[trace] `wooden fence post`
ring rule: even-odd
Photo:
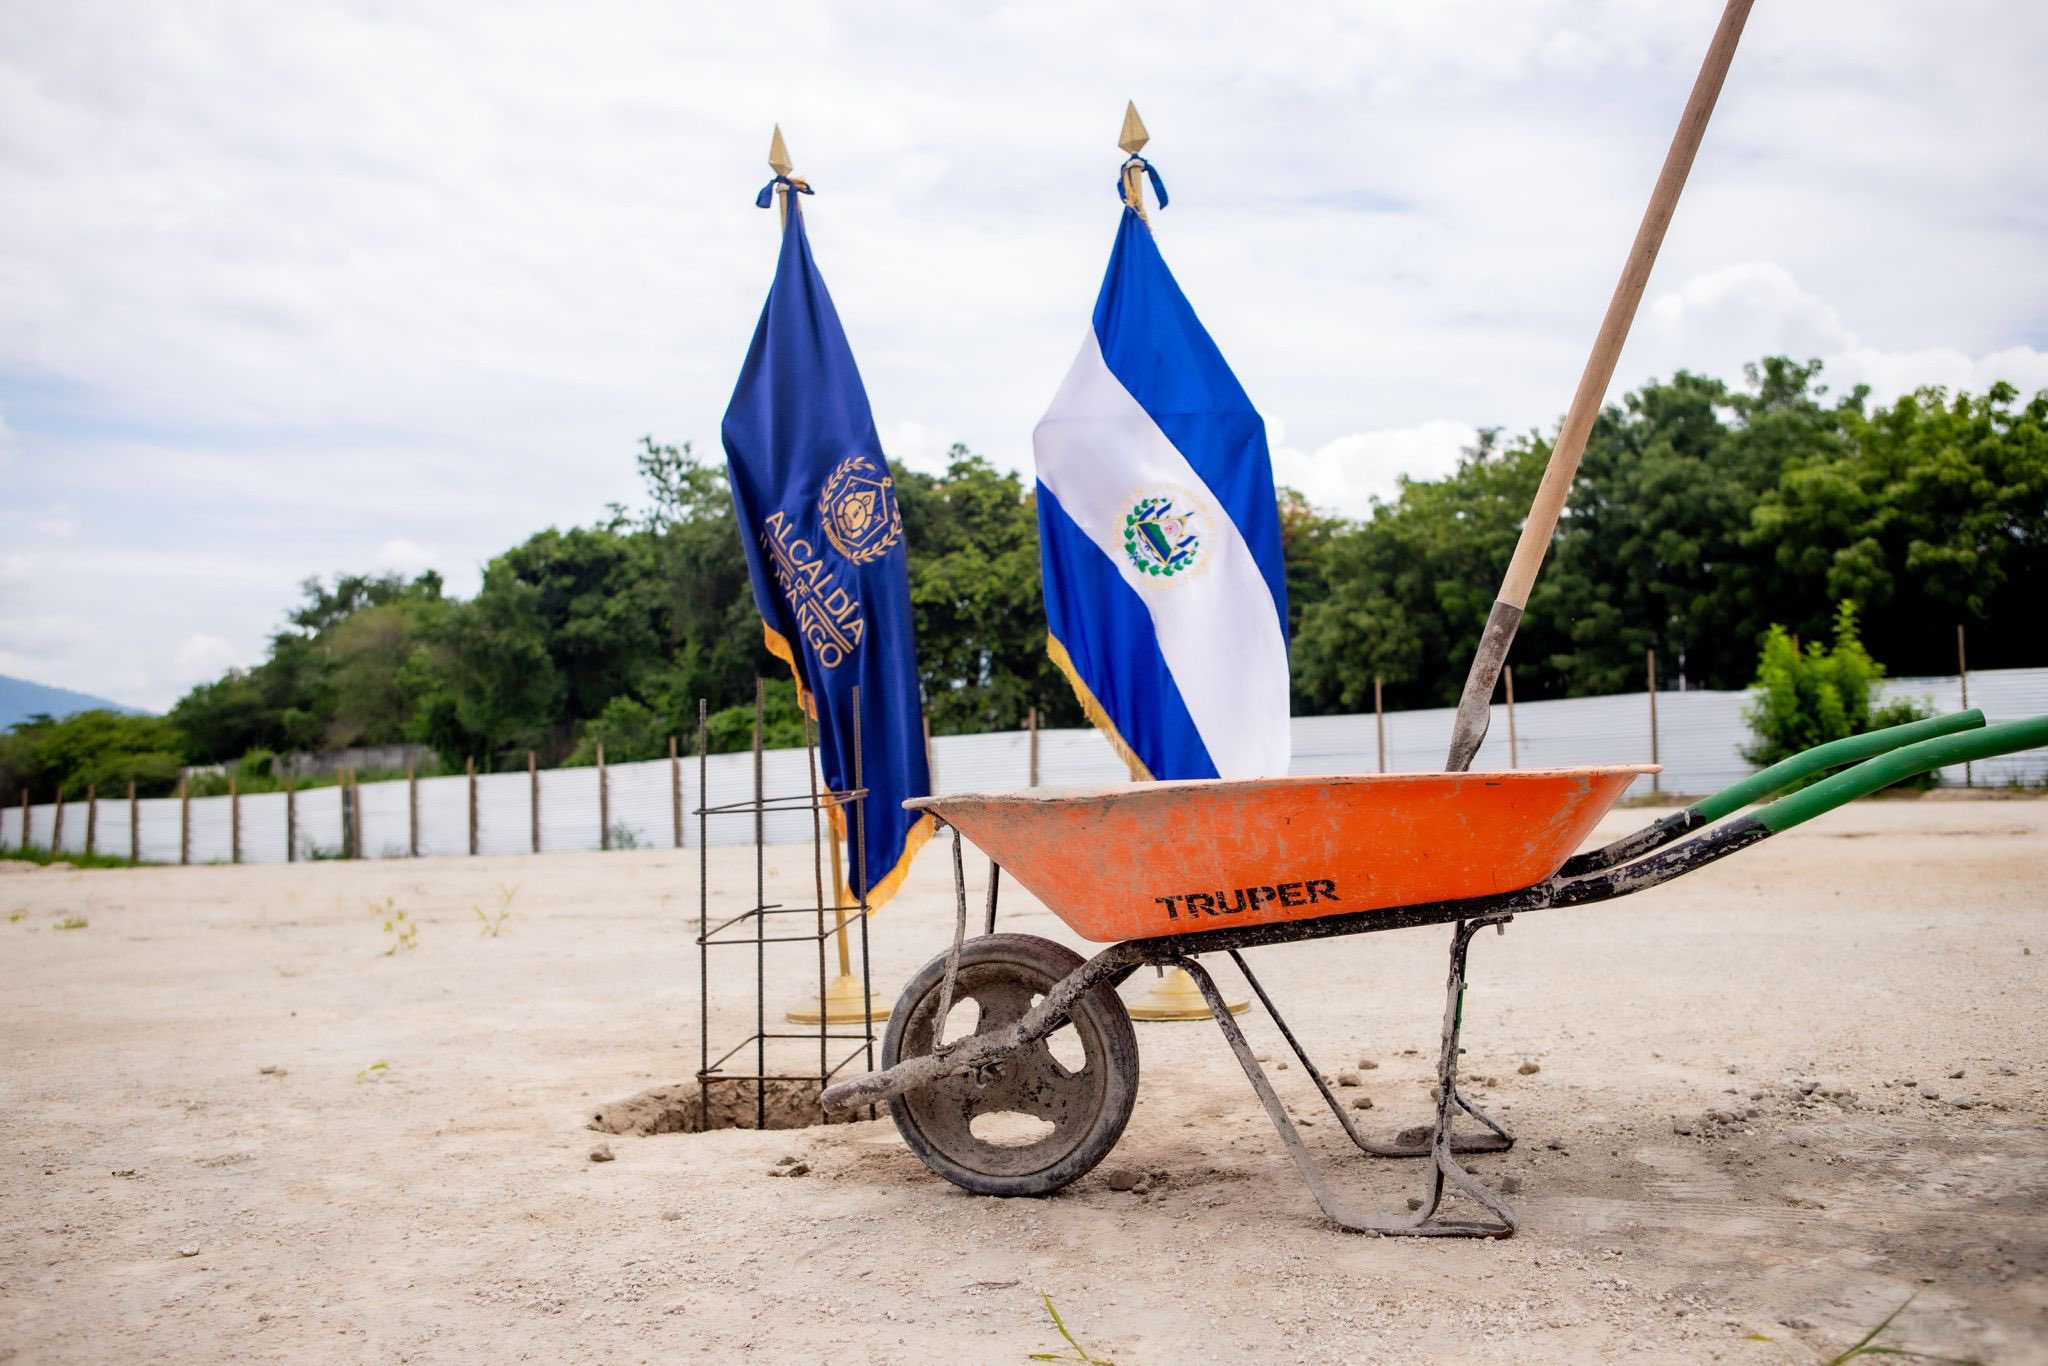
[[[1386,772],[1386,749],[1383,698],[1383,677],[1376,675],[1374,681],[1374,700],[1376,727],[1378,764],[1377,771],[1382,773]]]
[[[51,851],[53,855],[60,853],[63,827],[64,805],[63,791],[61,785],[57,789],[51,841]]]
[[[1514,696],[1512,666],[1504,666],[1503,671],[1505,690],[1506,713],[1511,769],[1518,769],[1518,742],[1514,711]]]
[[[25,852],[30,848],[30,826],[31,806],[30,793],[25,785],[21,794],[21,849]]]
[[[672,734],[669,738],[669,758],[671,770],[673,837],[673,847],[679,849],[684,848],[682,793],[677,737]]]
[[[181,866],[188,865],[190,860],[190,808],[189,779],[181,774],[178,792],[180,804],[180,847],[179,862]]]
[[[295,795],[295,774],[288,769],[285,778],[285,789],[287,828],[287,863],[296,862],[296,839],[297,829]]]
[[[229,778],[230,784],[231,824],[231,863],[240,864],[242,860],[241,855],[241,811],[238,786],[238,775],[230,773]]]
[[[1028,712],[1028,723],[1029,733],[1028,748],[1029,756],[1028,760],[1029,786],[1034,788],[1039,785],[1040,771],[1039,711],[1034,705]]]
[[[362,802],[357,772],[351,767],[348,771],[349,815],[349,832],[353,858],[359,860],[366,857],[363,845],[363,819]]]
[[[540,797],[536,756],[534,751],[529,750],[528,757],[530,796],[531,852],[536,853],[541,852],[541,820]]]
[[[126,793],[129,808],[130,824],[130,862],[140,863],[139,805],[137,799],[137,789],[135,780],[128,780]]]
[[[1657,712],[1657,682],[1655,649],[1647,650],[1647,672],[1651,759],[1653,765],[1661,763],[1660,754]],[[1653,773],[1650,778],[1653,793],[1661,791],[1661,774]]]
[[[96,855],[96,828],[97,824],[96,785],[89,782],[87,792],[87,817],[85,851],[88,859]]]
[[[1965,710],[1969,709],[1968,688],[1968,678],[1965,643],[1965,626],[1959,622],[1956,629],[1959,678],[1961,693],[1961,709]],[[1965,762],[1965,787],[1974,787],[1973,763]]]
[[[609,850],[611,846],[611,836],[609,814],[608,780],[605,762],[603,741],[596,743],[596,760],[599,794],[600,820],[600,850]]]
[[[419,857],[419,819],[417,782],[415,764],[409,757],[406,766],[406,779],[408,786],[408,822],[409,840],[408,844],[409,856],[415,858]]]
[[[474,856],[478,853],[478,793],[474,757],[466,758],[468,851],[469,855]]]

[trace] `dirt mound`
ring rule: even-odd
[[[820,1088],[816,1081],[772,1080],[765,1083],[765,1125],[760,1123],[762,1105],[757,1100],[757,1084],[750,1081],[713,1081],[703,1093],[695,1082],[660,1086],[607,1105],[593,1115],[587,1127],[603,1133],[641,1135],[699,1132],[720,1129],[787,1129],[852,1122],[866,1117],[865,1112],[825,1117],[819,1104]]]

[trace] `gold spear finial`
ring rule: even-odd
[[[1149,141],[1149,134],[1136,109],[1134,102],[1127,101],[1127,107],[1119,137],[1119,147],[1128,154],[1136,156]]]
[[[778,123],[774,128],[767,161],[778,176],[789,176],[793,167]]]
[[[1119,146],[1129,157],[1122,171],[1122,192],[1124,200],[1149,227],[1149,216],[1145,207],[1143,191],[1143,171],[1138,158],[1139,151],[1149,142],[1149,134],[1137,112],[1134,102],[1127,101],[1127,108],[1120,134]]]

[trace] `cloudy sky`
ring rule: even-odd
[[[1565,405],[1720,5],[1713,0],[1105,6],[1047,3],[690,6],[17,1],[0,21],[0,671],[160,709],[195,681],[258,658],[304,576],[350,569],[440,570],[465,593],[490,555],[545,525],[583,522],[636,493],[630,453],[643,432],[716,451],[717,427],[773,266],[775,220],[752,207],[774,122],[817,191],[808,218],[892,455],[932,469],[953,440],[1028,469],[1030,431],[1077,347],[1115,226],[1116,133],[1127,97],[1143,112],[1174,204],[1154,220],[1169,261],[1269,421],[1281,477],[1335,510],[1361,512],[1401,474],[1440,474],[1477,426],[1551,426]],[[2048,387],[2048,187],[2039,148],[2048,120],[2048,8],[2036,3],[1761,0],[1619,371],[1616,392],[1681,367],[1728,376],[1768,351],[1823,356],[1836,384]]]

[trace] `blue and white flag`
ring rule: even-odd
[[[860,737],[858,774],[869,795],[850,810],[845,894],[879,905],[898,889],[916,852],[934,831],[933,817],[904,811],[902,800],[930,794],[902,522],[888,465],[848,341],[810,252],[794,183],[791,192],[777,272],[722,427],[732,494],[767,647],[791,666],[805,708],[817,719],[823,777],[835,792],[855,787],[855,735]],[[858,688],[860,712],[856,731],[854,692]]]
[[[1092,722],[1107,733],[1138,779],[1284,776],[1289,765],[1287,610],[1278,512],[1264,423],[1172,277],[1143,219],[1126,207],[1090,329],[1058,394],[1033,434],[1049,654],[1069,679]]]

